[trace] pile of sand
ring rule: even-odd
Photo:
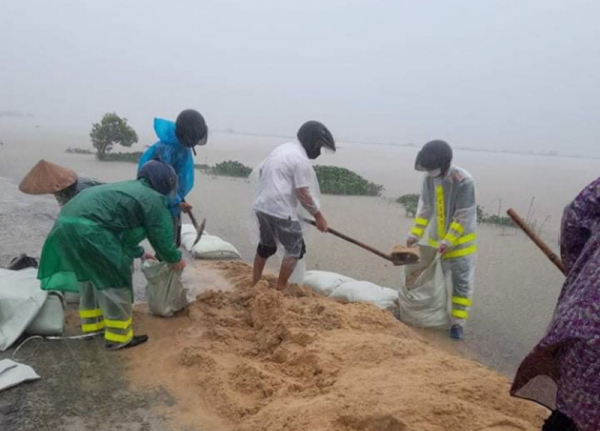
[[[271,289],[274,279],[267,279],[254,288],[249,287],[251,269],[243,263],[220,263],[216,266],[237,286],[232,292],[206,292],[181,316],[170,319],[155,318],[140,312],[136,314],[136,331],[150,334],[151,342],[123,354],[130,358],[129,370],[134,384],[148,387],[164,386],[174,397],[176,403],[165,412],[177,423],[199,429],[252,431],[267,430],[461,431],[476,430],[480,431],[539,430],[545,412],[532,404],[509,397],[507,379],[473,362],[448,355],[432,347],[387,312],[365,304],[340,304],[297,287],[281,292]]]

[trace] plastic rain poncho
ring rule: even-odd
[[[146,150],[140,159],[138,166],[138,170],[147,162],[151,160],[159,160],[172,166],[178,174],[178,184],[177,195],[175,199],[169,201],[169,209],[174,216],[178,216],[181,212],[179,205],[191,190],[194,184],[194,175],[195,171],[192,150],[180,143],[175,134],[175,123],[171,121],[157,118],[154,118],[154,128],[159,141]]]
[[[453,307],[452,315],[455,322],[460,323],[468,318],[468,310],[472,303],[471,299],[473,292],[474,278],[475,254],[477,250],[476,239],[477,215],[475,193],[475,184],[471,175],[465,170],[459,167],[451,166],[447,174],[443,178],[425,176],[414,225],[410,233],[411,237],[421,240],[427,231],[428,235],[427,245],[437,248],[443,243],[448,246],[448,251],[442,256],[444,269],[451,274],[453,290],[453,295],[452,299]]]
[[[115,288],[132,288],[131,266],[134,258],[139,256],[144,250],[137,244],[147,237],[160,259],[170,263],[178,262],[181,258],[181,253],[175,246],[171,217],[167,208],[167,202],[165,197],[152,189],[147,181],[142,179],[93,187],[76,196],[63,207],[53,228],[46,240],[42,252],[38,277],[41,281],[42,289],[79,292],[78,282],[91,282],[96,289]]]

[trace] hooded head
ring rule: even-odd
[[[440,140],[434,140],[425,144],[424,146],[418,154],[415,163],[415,170],[419,171],[426,172],[433,177],[445,176],[449,169],[452,161],[453,155],[452,149],[447,142]]]
[[[320,156],[322,146],[334,152],[336,151],[335,141],[332,135],[325,125],[317,121],[308,121],[301,126],[297,133],[298,139],[304,148],[307,154],[310,159],[315,159]]]
[[[156,160],[151,160],[143,165],[138,172],[137,178],[139,179],[143,178],[147,180],[153,189],[163,195],[168,197],[176,193],[178,181],[176,172],[170,165]]]
[[[198,111],[192,109],[188,109],[181,112],[178,116],[175,123],[176,126],[175,131],[176,136],[180,143],[186,147],[191,148],[195,152],[194,146],[199,145],[205,145],[207,141],[208,130],[204,118]]]

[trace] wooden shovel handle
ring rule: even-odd
[[[533,230],[526,223],[513,209],[509,209],[507,213],[510,217],[523,231],[537,246],[554,264],[564,275],[565,272],[564,267],[561,260]]]
[[[348,236],[332,228],[328,228],[327,232],[344,240],[351,243],[356,245],[372,253],[389,261],[393,261],[391,256],[376,249],[359,241]],[[302,219],[306,222],[316,227],[317,225],[315,221],[307,219]]]

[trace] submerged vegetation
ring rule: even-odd
[[[488,214],[481,205],[477,205],[477,219],[478,223],[492,224],[494,225],[506,227],[516,227],[516,226],[510,217],[500,215],[500,207],[497,214]],[[396,202],[404,206],[407,217],[415,217],[418,208],[419,196],[418,194],[406,194],[396,199]]]
[[[359,175],[345,168],[330,166],[323,166],[317,165],[315,168],[321,191],[324,194],[363,196],[379,196],[383,190],[383,186],[370,182]]]
[[[371,182],[359,175],[347,169],[333,166],[324,166],[316,165],[315,169],[322,194],[361,196],[379,196],[383,190],[383,186]],[[241,178],[248,178],[252,172],[251,168],[237,161],[228,160],[212,166],[205,164],[195,164],[195,169],[208,174],[219,176],[225,176]],[[138,163],[143,152],[106,152],[101,160],[104,162],[119,162]],[[78,148],[68,148],[65,152],[76,154],[82,154],[89,155],[94,153],[90,150]]]

